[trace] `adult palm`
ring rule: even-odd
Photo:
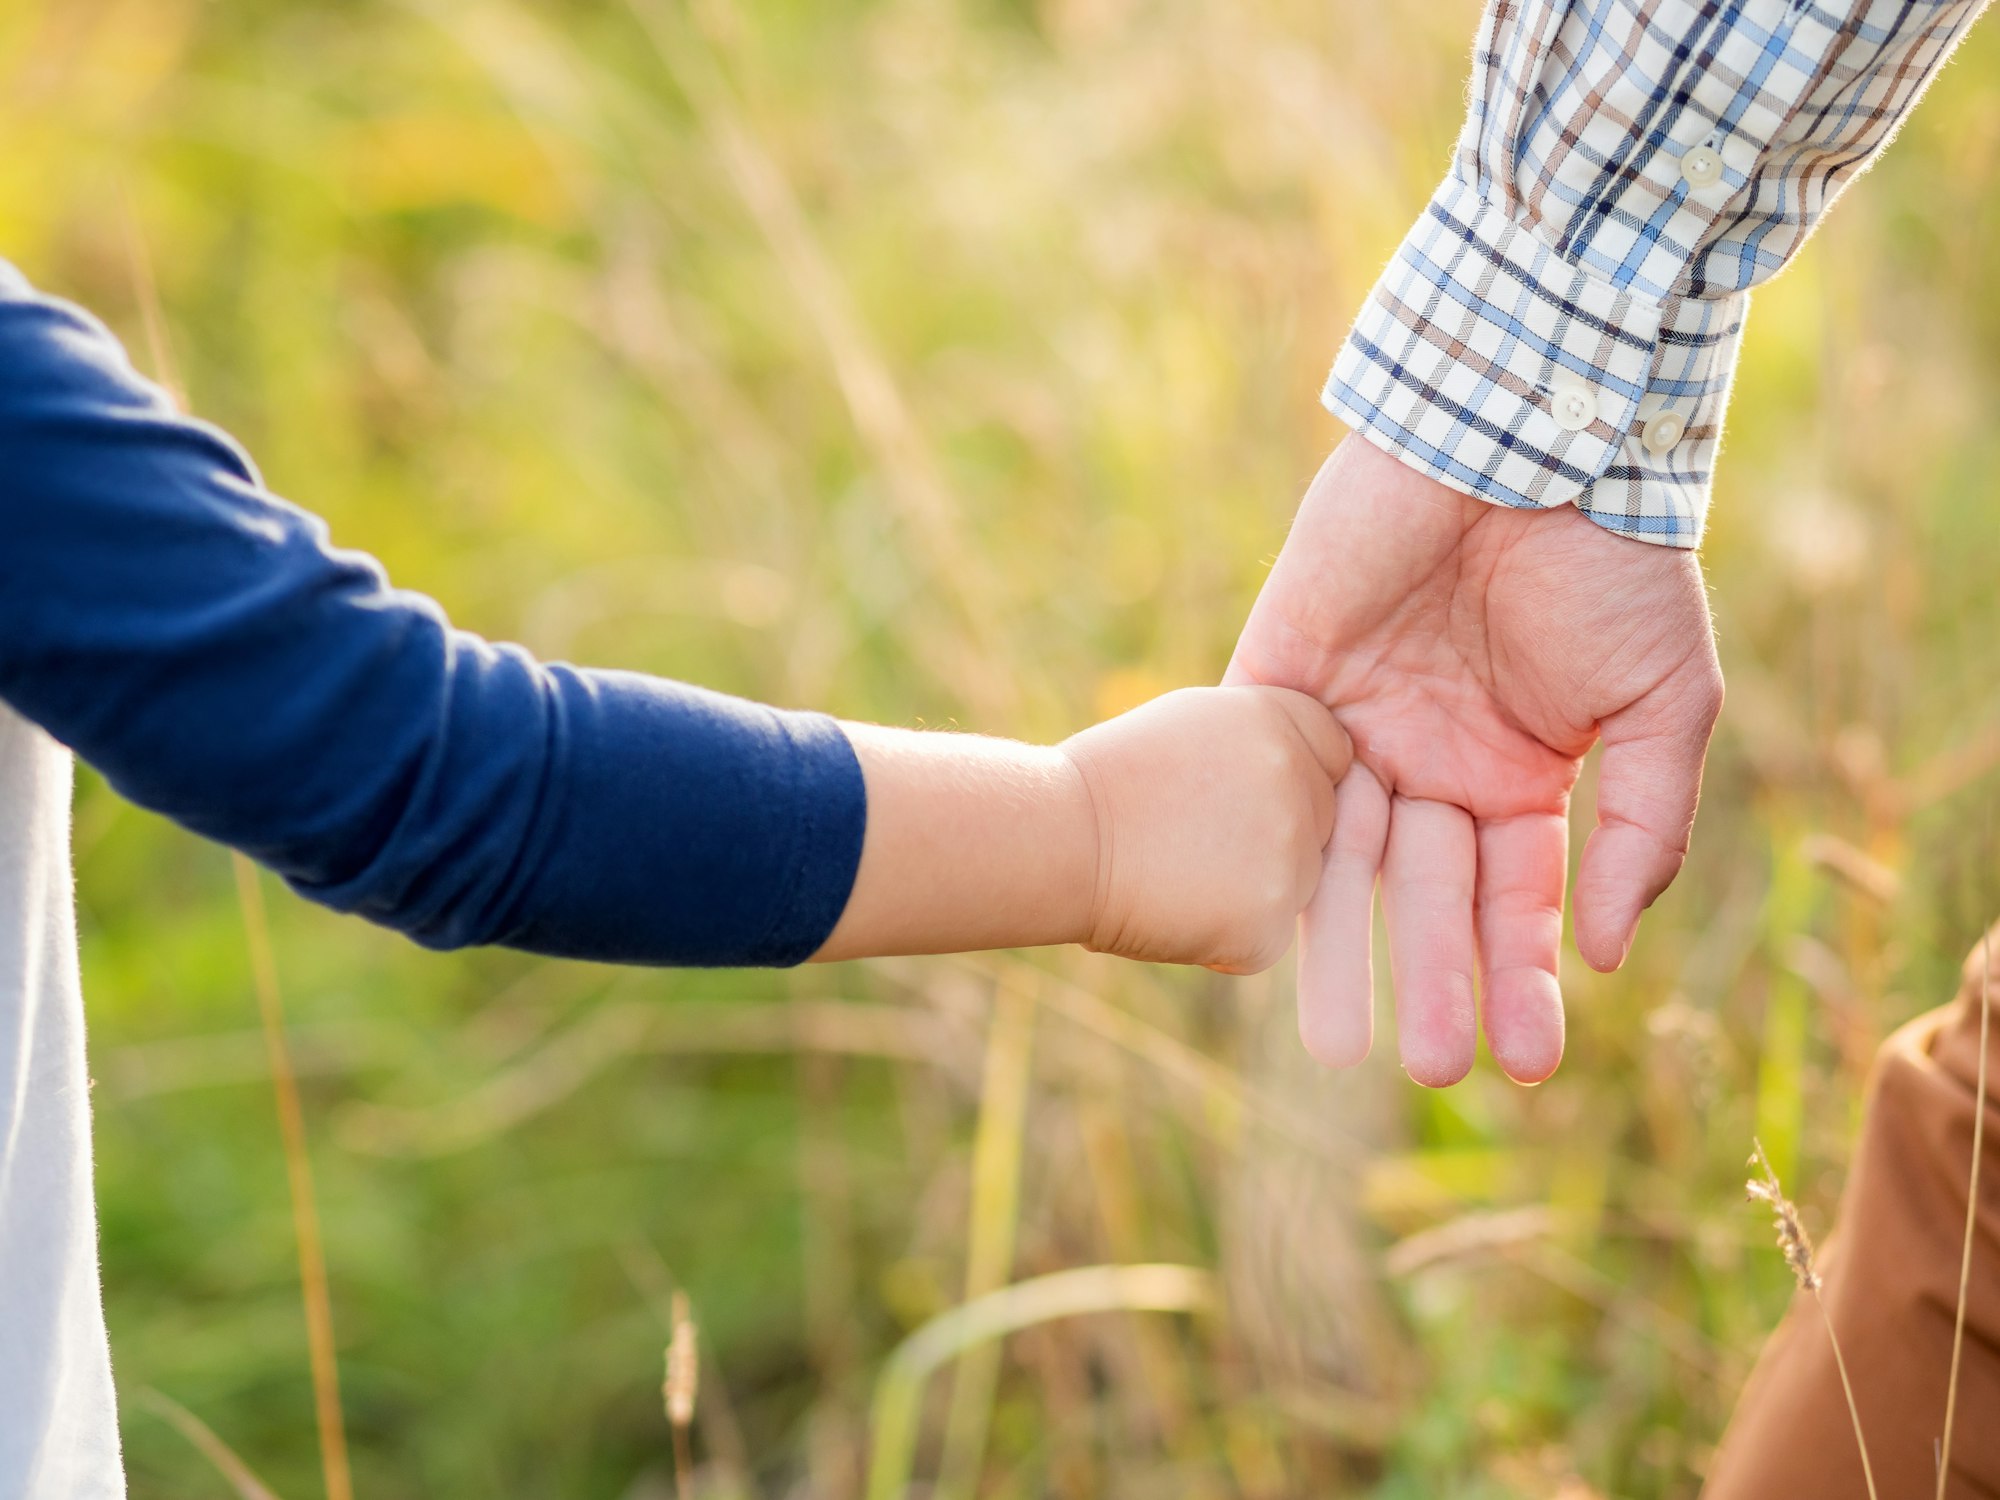
[[[1722,684],[1699,566],[1692,553],[1618,538],[1571,508],[1513,511],[1459,495],[1355,436],[1342,443],[1315,479],[1237,646],[1228,679],[1309,691],[1332,708],[1353,739],[1356,765],[1339,789],[1339,818],[1320,887],[1302,922],[1300,1032],[1312,1054],[1333,1067],[1358,1062],[1372,1043],[1372,905],[1379,878],[1389,939],[1402,1063],[1415,1080],[1435,1087],[1458,1081],[1473,1062],[1480,1009],[1492,1053],[1509,1076],[1530,1083],[1552,1074],[1562,1055],[1563,1015],[1557,972],[1566,873],[1569,799],[1587,750],[1604,740],[1595,829],[1584,851],[1574,903],[1578,950],[1595,969],[1616,969],[1629,950],[1640,914],[1673,880],[1684,858]]]

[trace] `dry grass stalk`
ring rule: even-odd
[[[1992,934],[1990,928],[1982,942],[1982,974],[1979,994],[1980,1028],[1971,1166],[1966,1218],[1943,1435],[1937,1451],[1937,1500],[1943,1500],[1947,1488],[1976,1225],[1988,1083],[1988,1070],[1992,999]]]
[[[699,1375],[698,1337],[686,1293],[676,1290],[672,1296],[672,1333],[665,1355],[664,1403],[673,1434],[676,1489],[679,1500],[690,1500],[692,1493],[692,1470],[690,1432],[695,1410]]]
[[[149,251],[138,224],[128,190],[120,190],[120,222],[134,293],[141,315],[154,380],[167,395],[176,411],[186,412],[188,408],[185,389],[174,360]]]
[[[1780,1247],[1800,1289],[1811,1293],[1825,1323],[1850,1414],[1870,1500],[1879,1500],[1860,1416],[1840,1344],[1822,1294],[1823,1281],[1816,1269],[1812,1243],[1799,1218],[1795,1205],[1787,1198],[1759,1139],[1755,1141],[1751,1164],[1759,1169],[1763,1178],[1751,1178],[1745,1185],[1750,1200],[1764,1203],[1772,1209]]]
[[[641,1053],[672,1057],[811,1052],[929,1064],[958,1039],[950,1020],[909,1007],[840,1000],[797,999],[756,1004],[686,1001],[665,1010],[654,1000],[607,1000],[461,1095],[432,1105],[408,1107],[354,1101],[342,1107],[335,1123],[343,1147],[376,1155],[441,1156],[481,1146],[569,1100],[608,1069]]]
[[[1807,837],[1801,846],[1801,855],[1813,867],[1832,875],[1884,907],[1892,906],[1901,894],[1903,882],[1899,873],[1846,840],[1823,833]]]
[[[204,1422],[188,1409],[156,1389],[143,1387],[137,1394],[136,1403],[152,1410],[174,1427],[211,1463],[230,1486],[238,1500],[278,1500],[276,1494],[257,1477],[243,1460]]]
[[[263,900],[254,865],[239,852],[232,860],[275,1096],[292,1203],[324,1482],[328,1500],[352,1500],[352,1486],[339,1393],[329,1291],[297,1079],[286,1037],[282,1003]],[[128,199],[123,204],[122,222],[134,294],[141,310],[154,374],[176,410],[188,410],[186,391],[175,367],[156,279],[144,239]],[[167,1418],[193,1437],[193,1430],[170,1410]]]
[[[722,1495],[747,1498],[756,1494],[740,1429],[736,1421],[719,1365],[711,1362],[703,1376],[698,1352],[684,1357],[682,1390],[686,1393],[690,1426],[698,1418],[704,1445],[704,1464],[708,1472],[707,1487]],[[675,1332],[685,1323],[687,1330],[682,1348],[698,1351],[699,1326],[692,1317],[691,1304],[676,1305],[674,1274],[650,1242],[636,1234],[619,1241],[616,1252],[622,1268],[667,1337],[670,1350]],[[662,1388],[663,1407],[671,1423],[674,1367],[668,1362]]]
[[[1779,1246],[1801,1289],[1817,1294],[1822,1286],[1822,1279],[1816,1271],[1813,1245],[1798,1216],[1795,1205],[1783,1194],[1781,1185],[1760,1141],[1754,1141],[1755,1150],[1751,1163],[1763,1173],[1763,1180],[1752,1179],[1746,1183],[1746,1193],[1751,1200],[1766,1203],[1773,1211]]]
[[[1012,1278],[1020,1213],[1020,1189],[1037,1012],[1036,985],[1031,974],[1014,973],[998,980],[988,1035],[972,1164],[964,1300],[968,1302],[1004,1287]],[[936,1500],[963,1500],[976,1492],[985,1454],[1000,1368],[1000,1345],[984,1344],[961,1355],[954,1373]]]
[[[327,1273],[297,1081],[286,1042],[283,1009],[264,905],[255,867],[241,853],[231,856],[244,920],[255,989],[267,1045],[293,1213],[324,1481],[328,1500],[352,1500],[353,1491],[344,1430]]]
[[[1476,1260],[1524,1242],[1548,1239],[1560,1229],[1556,1214],[1546,1206],[1538,1205],[1502,1211],[1464,1213],[1440,1225],[1408,1235],[1390,1248],[1384,1258],[1384,1270],[1393,1278],[1409,1277],[1431,1267]]]
[[[992,663],[1005,659],[1004,597],[997,574],[964,523],[965,506],[953,490],[933,444],[914,413],[901,383],[857,307],[843,270],[816,233],[795,186],[734,94],[714,49],[740,29],[733,8],[712,4],[695,7],[693,30],[676,25],[673,11],[656,0],[627,0],[632,13],[703,126],[736,192],[755,221],[822,346],[856,433],[875,461],[890,499],[924,550],[937,577],[950,580],[948,603],[964,624],[965,632],[938,636],[948,653],[936,665],[945,680],[956,685],[983,719],[1002,722],[1018,709],[1019,683]]]

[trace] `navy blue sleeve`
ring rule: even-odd
[[[322,522],[265,492],[247,457],[216,429],[178,417],[101,325],[70,306],[38,295],[0,263],[0,699],[74,749],[128,798],[260,860],[309,898],[397,929],[430,947],[496,944],[588,960],[679,965],[779,965],[801,961],[823,942],[846,905],[866,823],[862,774],[846,737],[830,718],[784,712],[640,675],[541,664],[523,650],[456,631],[430,599],[392,589],[374,561],[330,547]]]

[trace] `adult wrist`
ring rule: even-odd
[[[1565,257],[1527,225],[1453,174],[1438,189],[1367,299],[1335,363],[1322,397],[1327,407],[1385,451],[1463,494],[1508,507],[1550,509],[1569,503],[1606,529],[1653,544],[1697,546],[1708,506],[1711,474],[1747,304],[1746,293],[1712,298],[1644,295]]]

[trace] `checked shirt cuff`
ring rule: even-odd
[[[1340,353],[1322,397],[1331,411],[1386,450],[1463,494],[1510,507],[1546,509],[1572,503],[1601,526],[1640,541],[1689,548],[1698,545],[1708,504],[1711,473],[1748,298],[1645,298],[1577,266],[1454,176],[1446,180],[1379,280]]]

